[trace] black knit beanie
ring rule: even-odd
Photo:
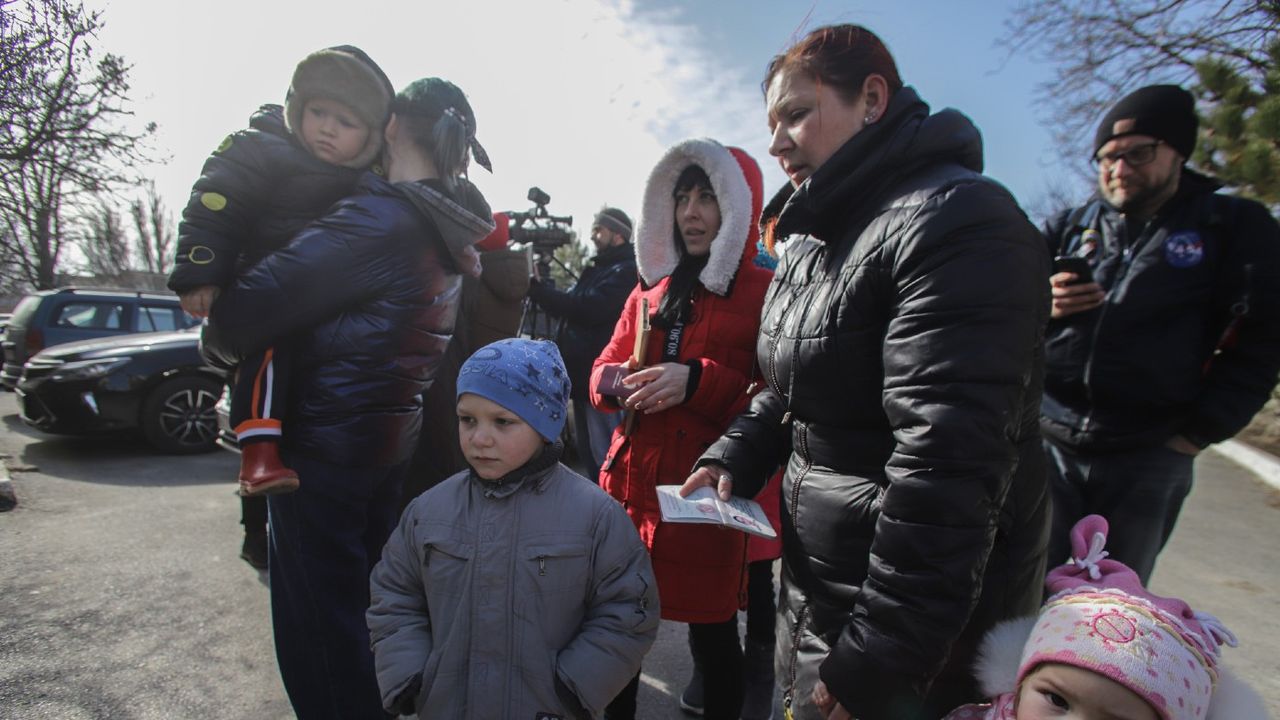
[[[1195,146],[1198,123],[1193,95],[1176,85],[1155,85],[1141,88],[1122,98],[1103,118],[1096,132],[1094,146],[1095,155],[1109,140],[1128,135],[1146,135],[1165,142],[1185,158],[1189,158]]]
[[[633,227],[631,220],[625,212],[617,208],[611,207],[605,207],[594,216],[593,224],[598,225],[621,235],[625,240],[630,241]]]

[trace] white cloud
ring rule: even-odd
[[[141,0],[106,1],[103,46],[131,60],[139,116],[161,123],[160,143],[173,160],[156,171],[157,182],[175,210],[180,208],[205,156],[228,132],[242,127],[259,103],[281,101],[294,65],[306,52],[343,42],[360,46],[382,65],[398,88],[418,77],[436,75],[453,80],[468,93],[478,117],[479,137],[494,161],[493,177],[477,167],[472,175],[496,209],[526,209],[526,189],[537,184],[552,195],[551,212],[575,215],[575,225],[584,235],[591,215],[605,202],[638,212],[644,179],[664,147],[687,136],[709,136],[747,148],[766,169],[768,187],[776,187],[783,178],[763,151],[768,140],[757,81],[709,53],[700,30],[669,15],[638,11],[630,0],[474,1],[453,3],[315,0],[300,3],[259,0],[226,0],[216,3],[158,3]]]

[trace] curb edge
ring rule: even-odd
[[[1268,453],[1236,440],[1229,440],[1210,446],[1214,451],[1252,473],[1273,489],[1280,490],[1280,459]]]
[[[15,490],[12,483],[8,467],[1,459],[0,462],[0,513],[14,509],[18,504]]]

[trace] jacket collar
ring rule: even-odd
[[[405,198],[435,226],[450,252],[454,254],[480,241],[495,229],[492,211],[480,191],[465,178],[458,177],[452,189],[439,181],[430,180],[392,184],[369,172],[363,181],[386,193],[399,195]]]
[[[611,246],[598,251],[589,263],[596,267],[605,267],[626,260],[634,255],[635,251],[633,244],[628,241],[615,246]]]
[[[904,87],[894,95],[882,119],[853,136],[797,189],[787,183],[766,205],[763,216],[765,221],[776,218],[775,237],[781,239],[792,234],[810,234],[824,240],[837,240],[852,215],[876,206],[876,200],[890,191],[897,182],[923,167],[941,162],[954,162],[977,173],[982,171],[982,141],[979,131],[966,116],[954,109],[945,109],[931,116],[929,107],[911,87]]]
[[[249,123],[250,127],[256,130],[286,137],[297,139],[288,129],[284,121],[283,106],[276,104],[263,104],[251,115]]]
[[[527,485],[536,492],[540,492],[545,481],[558,465],[563,449],[563,443],[557,442],[545,445],[542,451],[520,467],[495,480],[486,480],[478,476],[473,469],[469,471],[469,477],[486,496],[492,498],[503,498],[511,496]]]

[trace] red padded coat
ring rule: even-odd
[[[763,384],[754,360],[761,307],[772,273],[754,264],[757,222],[761,205],[761,183],[759,167],[743,151],[706,140],[692,140],[671,148],[650,177],[636,239],[638,265],[642,280],[628,298],[610,341],[594,363],[591,381],[593,405],[605,410],[617,410],[614,400],[595,392],[603,366],[625,363],[634,350],[641,298],[648,298],[651,315],[656,312],[678,258],[672,233],[673,204],[670,199],[677,175],[692,162],[707,171],[721,207],[722,223],[692,297],[692,312],[684,327],[676,362],[696,361],[701,370],[696,389],[686,402],[659,413],[636,416],[629,436],[616,429],[599,478],[603,488],[624,505],[650,551],[658,585],[663,618],[683,622],[705,623],[725,621],[741,607],[745,596],[746,534],[713,526],[662,523],[656,490],[658,484],[682,484],[696,460],[747,405],[752,394]],[[666,332],[655,328],[648,342],[645,366],[662,363]],[[766,505],[778,503],[775,486],[773,499],[759,498]]]

